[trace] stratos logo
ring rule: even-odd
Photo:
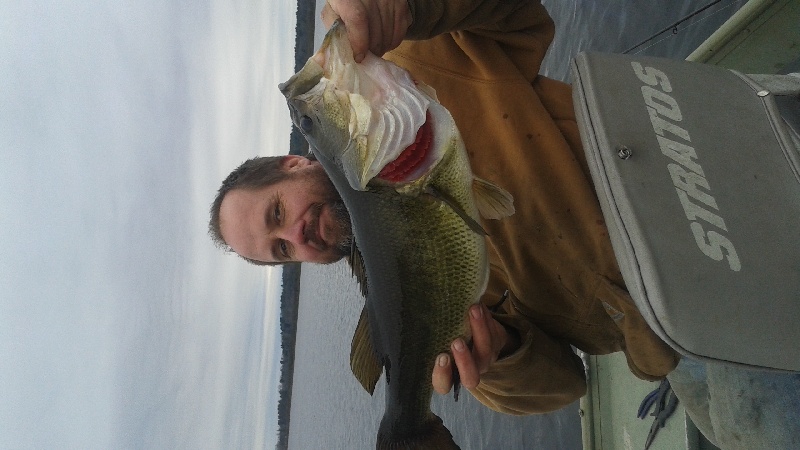
[[[704,254],[715,261],[721,261],[724,257],[732,271],[741,271],[741,263],[733,243],[723,234],[728,231],[724,220],[719,214],[719,209],[703,170],[699,163],[696,150],[690,145],[691,141],[688,131],[675,124],[682,120],[682,115],[678,104],[674,98],[667,94],[673,90],[669,80],[664,72],[652,67],[643,67],[639,62],[631,62],[632,68],[638,78],[644,83],[641,90],[653,128],[663,154],[673,161],[666,166],[669,172],[697,245]]]

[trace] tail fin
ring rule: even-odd
[[[411,432],[399,434],[393,431],[386,423],[382,421],[378,435],[376,446],[376,450],[460,450],[459,446],[455,443],[451,434],[439,417],[431,413],[428,420],[418,429]]]

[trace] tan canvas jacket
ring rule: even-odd
[[[554,34],[553,23],[543,6],[535,1],[484,0],[409,0],[413,18],[408,40],[384,57],[409,70],[413,77],[435,88],[441,102],[451,111],[464,139],[475,174],[508,190],[514,196],[516,213],[507,219],[483,221],[490,240],[491,280],[482,301],[491,307],[508,288],[512,295],[495,318],[519,335],[523,345],[514,353],[494,363],[473,394],[490,408],[515,415],[550,411],[565,406],[586,393],[582,362],[572,351],[570,345],[594,355],[624,350],[633,373],[644,379],[660,379],[675,367],[679,357],[648,328],[624,287],[582,151],[568,85],[538,75],[540,65]]]

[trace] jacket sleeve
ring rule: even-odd
[[[408,0],[413,20],[407,34],[407,39],[428,39],[440,34],[468,30],[499,31],[505,33],[520,32],[530,34],[537,31],[544,25],[550,24],[548,28],[552,28],[552,21],[543,6],[537,0]]]
[[[515,66],[513,71],[522,75],[530,82],[537,78],[542,60],[553,39],[555,28],[551,18],[544,7],[536,0],[408,0],[413,20],[405,38],[411,41],[431,39],[444,34],[448,34],[459,43],[468,58],[478,55],[472,62],[479,64],[485,63],[489,66],[484,71],[495,73],[507,73],[513,68],[504,66],[508,62]],[[484,61],[486,55],[502,53],[506,61],[502,63],[493,58]],[[428,58],[417,54],[421,60],[436,63],[435,54]],[[493,49],[485,48],[492,45]]]
[[[581,359],[575,354],[567,343],[559,341],[549,336],[529,321],[519,316],[504,314],[495,314],[494,318],[511,330],[515,331],[519,334],[521,345],[514,353],[506,356],[495,362],[481,378],[479,385],[470,392],[482,403],[495,411],[508,414],[521,415],[550,412],[564,407],[583,396],[586,391],[585,373]]]

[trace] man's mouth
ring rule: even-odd
[[[429,151],[433,136],[430,113],[426,112],[426,122],[419,129],[414,143],[409,146],[393,161],[385,166],[378,175],[378,178],[394,183],[406,181],[409,175],[415,172],[424,162]]]
[[[307,224],[304,232],[307,241],[311,243],[312,246],[318,250],[323,249],[327,244],[322,235],[323,222],[321,218],[323,203],[316,207],[315,216],[313,220]]]

